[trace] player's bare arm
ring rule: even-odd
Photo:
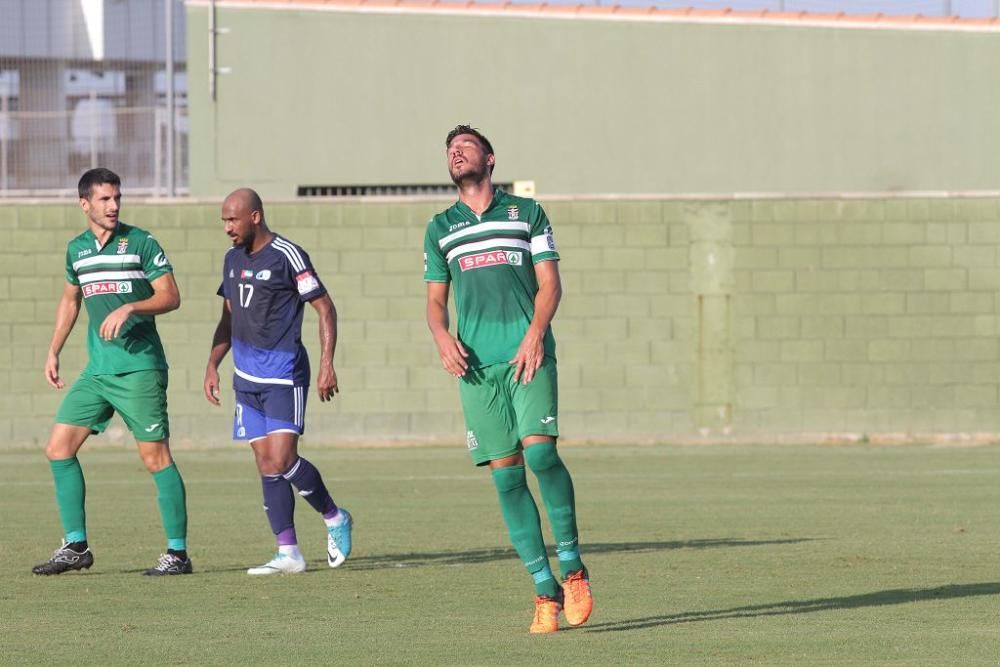
[[[439,355],[445,370],[450,374],[456,377],[462,377],[468,368],[466,360],[468,354],[461,342],[449,333],[448,299],[449,283],[427,282],[427,292],[426,319],[438,349]]]
[[[321,356],[317,378],[317,389],[320,400],[324,402],[331,400],[339,390],[337,376],[333,364],[333,360],[337,339],[337,316],[336,309],[330,295],[326,294],[309,302],[317,312],[319,319],[319,331],[321,350]]]
[[[219,397],[220,393],[218,367],[223,359],[231,348],[231,305],[229,300],[225,298],[220,319],[215,331],[204,377],[203,388],[205,397],[212,405],[220,406]]]
[[[133,314],[154,316],[166,313],[177,309],[181,303],[179,289],[172,273],[165,273],[149,283],[155,292],[147,299],[122,305],[107,315],[100,327],[99,334],[103,340],[112,340],[120,334],[123,326]]]
[[[45,376],[47,381],[51,386],[60,389],[65,387],[65,382],[59,377],[59,355],[75,324],[81,308],[82,298],[82,291],[79,286],[66,283],[57,308],[53,334],[45,365]]]
[[[535,310],[532,320],[515,356],[509,363],[515,365],[514,382],[519,380],[526,384],[530,383],[544,358],[544,337],[557,310],[562,294],[561,282],[556,261],[542,261],[535,265],[535,271],[538,287],[534,302]]]

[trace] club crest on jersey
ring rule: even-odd
[[[508,220],[515,221],[519,219],[519,210],[517,206],[508,206],[507,208]]]
[[[472,255],[468,255],[460,258],[458,262],[460,269],[464,271],[506,264],[518,266],[522,264],[522,253],[519,251],[494,250]]]
[[[117,240],[117,254],[126,254],[128,247],[128,238],[124,237]]]
[[[300,295],[305,295],[319,288],[319,282],[315,275],[310,270],[297,275],[296,277],[297,289]]]
[[[132,293],[132,284],[128,281],[106,281],[100,282],[89,283],[82,286],[82,292],[85,299],[94,295]]]

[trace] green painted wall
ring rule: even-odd
[[[232,70],[218,77],[218,100],[208,97],[207,8],[188,6],[188,66],[191,124],[191,190],[196,196],[221,196],[238,186],[253,185],[266,197],[293,197],[299,184],[447,183],[443,155],[443,136],[458,122],[471,122],[487,131],[498,151],[497,180],[534,179],[540,194],[795,192],[799,193],[916,190],[995,190],[1000,182],[1000,93],[991,64],[1000,61],[1000,43],[995,34],[497,17],[234,8],[219,5],[218,66]]]
[[[555,227],[566,294],[555,322],[560,361],[561,423],[566,439],[635,442],[730,437],[749,441],[833,433],[1000,433],[1000,296],[1000,199],[782,200],[707,201],[562,199],[544,202]],[[319,202],[269,204],[271,226],[307,247],[340,310],[340,341],[336,360],[342,392],[332,405],[309,403],[307,440],[315,444],[398,440],[460,442],[464,432],[454,381],[441,370],[424,319],[421,249],[425,222],[445,201],[389,203]],[[45,385],[42,372],[62,277],[65,242],[84,227],[80,209],[69,205],[0,205],[0,231],[8,241],[0,260],[0,447],[42,446],[61,394]],[[215,292],[228,239],[222,234],[218,203],[126,205],[122,219],[152,230],[170,254],[182,292],[183,306],[159,322],[171,364],[170,409],[175,444],[227,444],[233,399],[227,394],[223,410],[207,405],[201,391],[204,363],[221,304]],[[84,363],[82,318],[61,359],[65,376],[74,378]],[[315,353],[317,319],[307,310],[305,338]],[[118,422],[103,442],[130,443]]]

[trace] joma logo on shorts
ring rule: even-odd
[[[119,293],[132,293],[132,284],[127,281],[109,281],[107,282],[97,282],[84,285],[82,289],[85,298],[96,295]]]
[[[522,253],[519,251],[492,250],[492,251],[465,256],[457,260],[462,271],[481,268],[503,264],[517,265],[521,265],[522,261]]]

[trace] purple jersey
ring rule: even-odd
[[[301,327],[305,303],[326,294],[326,290],[316,274],[307,253],[299,246],[275,234],[271,241],[258,252],[251,254],[241,247],[231,248],[225,256],[222,283],[217,293],[230,301],[232,314],[231,341],[234,364],[233,388],[239,391],[261,391],[272,385],[298,386],[309,385],[310,370],[307,352],[301,340]]]

